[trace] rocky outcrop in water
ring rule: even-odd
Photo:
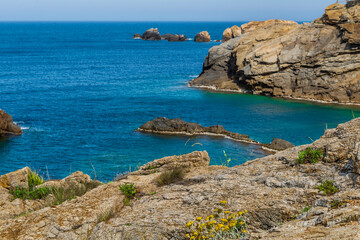
[[[162,117],[159,117],[155,119],[144,124],[137,129],[137,131],[157,134],[176,135],[189,135],[191,136],[198,135],[219,136],[229,138],[229,139],[243,142],[248,143],[260,145],[270,149],[277,150],[283,150],[295,146],[289,142],[285,140],[275,138],[271,144],[263,144],[254,140],[250,139],[248,135],[243,134],[235,133],[225,130],[223,126],[219,125],[207,127],[203,127],[202,125],[196,123],[192,123],[184,121],[180,118],[170,119]]]
[[[276,240],[301,239],[359,239],[360,227],[359,223],[360,209],[360,186],[356,184],[360,171],[360,119],[355,119],[332,129],[326,130],[325,135],[310,145],[298,146],[267,157],[253,160],[232,168],[221,166],[208,166],[209,158],[207,152],[194,152],[189,154],[164,158],[142,166],[138,171],[125,176],[121,180],[102,185],[88,192],[84,195],[58,205],[48,206],[42,204],[41,200],[12,200],[12,196],[6,188],[0,187],[0,236],[4,239],[120,239],[128,238],[137,239],[164,239],[184,239],[188,230],[184,225],[190,220],[194,220],[197,216],[205,217],[212,213],[220,200],[227,200],[232,211],[242,211],[247,210],[249,239],[272,239]],[[159,187],[156,180],[162,173],[180,165],[187,169],[183,180]],[[318,163],[297,165],[298,153],[309,147],[324,151],[324,156]],[[119,189],[120,184],[131,183],[136,185],[136,197],[130,201],[130,207],[124,204],[125,197]],[[326,195],[316,187],[326,180],[332,180],[339,190],[333,195]],[[23,204],[34,207],[32,211],[21,213],[30,208],[22,208]]]
[[[21,135],[22,133],[22,132],[21,128],[14,123],[11,115],[8,114],[4,111],[0,109],[0,136],[13,135]]]
[[[249,23],[245,29],[245,33],[222,44],[211,48],[203,66],[203,71],[200,76],[189,83],[190,86],[208,88],[216,90],[237,91],[270,96],[351,104],[360,104],[360,47],[358,40],[360,18],[359,1],[354,1],[346,5],[335,4],[328,7],[324,16],[313,23],[299,25],[287,22],[272,23],[262,26],[257,23]]]
[[[197,42],[210,42],[211,40],[210,34],[206,31],[202,31],[202,32],[196,34],[195,38],[194,36],[194,41]]]
[[[170,42],[179,41],[186,41],[187,39],[187,37],[185,35],[181,34],[172,34],[168,33],[168,34],[163,35],[160,37],[164,40],[166,40]]]
[[[150,29],[143,33],[143,34],[141,38],[141,39],[146,40],[161,40],[161,36],[158,29],[156,28],[152,28]]]

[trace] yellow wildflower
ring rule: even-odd
[[[240,221],[239,224],[244,225],[245,223],[246,222]]]
[[[184,235],[187,237],[185,238],[190,238],[190,235],[188,234]]]
[[[229,227],[227,226],[223,228],[223,231],[228,231],[229,229]]]
[[[223,218],[219,220],[223,221],[221,222],[227,223],[229,221],[227,219]]]
[[[229,211],[224,211],[225,214],[229,214],[231,212]]]
[[[224,201],[220,201],[220,204],[225,204],[223,205],[227,204],[227,201],[223,200]]]
[[[247,231],[246,230],[242,230],[243,233],[247,233]]]
[[[247,213],[249,211],[245,210],[244,213]]]
[[[186,226],[188,229],[193,223],[193,221],[191,221],[187,223]]]
[[[197,221],[201,221],[202,219],[202,217],[197,217],[196,219]]]

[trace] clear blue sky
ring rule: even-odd
[[[335,0],[0,0],[0,21],[236,21],[265,20],[273,18],[302,21],[310,21],[322,15],[325,7],[337,1]]]

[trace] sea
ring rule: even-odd
[[[23,130],[23,135],[0,139],[0,175],[28,166],[37,171],[47,179],[60,179],[76,171],[81,171],[101,181],[112,181],[117,175],[136,170],[140,166],[157,158],[206,150],[209,154],[213,165],[228,164],[234,166],[267,155],[260,147],[217,137],[162,136],[136,132],[139,126],[157,117],[178,118],[208,126],[220,124],[230,131],[249,135],[252,139],[262,142],[271,142],[273,138],[282,138],[296,145],[307,144],[319,138],[327,128],[333,128],[360,115],[360,107],[305,102],[245,94],[211,92],[187,87],[187,83],[202,72],[202,66],[209,49],[220,44],[219,42],[198,43],[193,41],[195,34],[206,29],[214,40],[221,40],[224,29],[245,22],[1,22],[0,27],[0,108],[12,115],[14,120]],[[131,38],[136,33],[142,33],[152,27],[158,28],[161,34],[169,33],[184,34],[190,39],[184,42],[146,41]]]

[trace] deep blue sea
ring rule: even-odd
[[[196,122],[206,126],[221,124],[228,130],[248,135],[253,139],[263,142],[269,142],[275,137],[286,139],[297,145],[309,143],[322,135],[326,127],[330,128],[360,115],[359,108],[353,107],[298,102],[259,96],[232,94],[212,93],[187,87],[187,82],[201,73],[203,61],[209,49],[219,43],[172,42],[162,41],[153,42],[132,39],[133,33],[141,33],[152,27],[158,27],[161,33],[181,33],[192,39],[198,31],[208,30],[213,39],[220,39],[224,29],[240,22],[202,23],[157,23],[0,23],[0,108],[8,112],[23,129],[23,135],[0,140],[0,175],[23,167],[29,166],[54,179],[63,178],[71,172],[79,170],[105,181],[112,180],[115,175],[161,157],[187,153],[197,150],[208,150],[212,164],[220,164],[225,161],[223,150],[232,159],[231,166],[266,155],[259,147],[220,138],[203,137],[161,136],[141,133],[134,131],[142,124],[159,116],[171,118],[180,117],[187,121]]]

